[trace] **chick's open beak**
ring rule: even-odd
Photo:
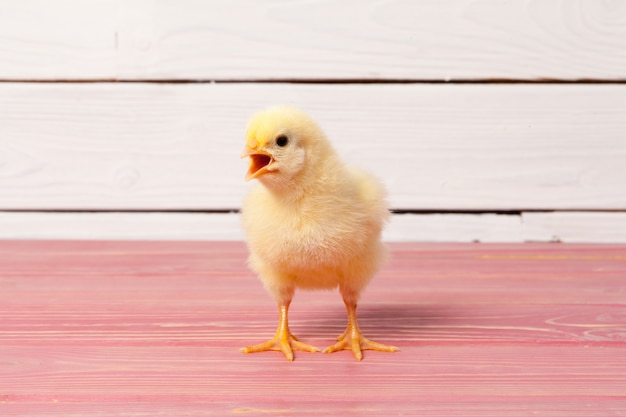
[[[269,170],[269,166],[273,163],[274,159],[270,153],[257,149],[253,149],[247,146],[242,153],[241,158],[250,157],[250,165],[245,177],[246,182],[256,178],[268,172]]]

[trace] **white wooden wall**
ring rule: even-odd
[[[626,242],[626,0],[440,0],[436,1],[326,0],[54,0],[0,0],[0,238],[242,239],[237,211],[248,186],[243,180],[246,162],[239,159],[246,121],[253,112],[270,104],[287,103],[302,107],[316,117],[347,161],[368,167],[387,184],[395,215],[386,235],[387,240]]]

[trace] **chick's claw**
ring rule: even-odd
[[[331,353],[343,350],[351,350],[355,358],[360,361],[363,357],[362,350],[373,350],[387,352],[394,352],[398,350],[395,346],[381,344],[370,340],[366,338],[358,331],[352,331],[348,328],[338,339],[337,343],[327,348],[322,352],[327,353]]]
[[[308,344],[298,341],[297,338],[290,333],[285,334],[277,334],[269,341],[256,345],[246,347],[241,350],[244,353],[253,353],[267,351],[281,351],[289,362],[294,360],[293,350],[297,350],[311,352],[319,352],[320,349]]]

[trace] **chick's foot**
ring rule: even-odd
[[[388,352],[393,352],[397,351],[397,347],[378,343],[365,338],[359,330],[354,331],[354,329],[349,329],[339,337],[337,343],[325,349],[323,353],[331,353],[342,350],[351,350],[355,358],[360,361],[363,357],[362,350],[374,350]]]
[[[273,338],[267,342],[256,345],[246,347],[240,350],[244,353],[253,353],[267,351],[281,351],[285,356],[287,360],[292,361],[294,360],[293,350],[297,350],[311,352],[319,352],[320,350],[313,346],[301,342],[290,332],[288,324],[288,316],[289,302],[279,305],[279,322],[277,331]]]
[[[242,353],[253,353],[267,351],[281,351],[287,360],[292,361],[294,360],[293,350],[297,350],[311,352],[319,352],[320,349],[308,344],[298,341],[298,339],[288,331],[286,332],[279,332],[269,341],[256,345],[246,347],[242,349]]]
[[[360,361],[363,357],[362,350],[373,350],[387,352],[394,352],[398,350],[398,348],[394,346],[382,344],[372,341],[364,337],[359,328],[356,315],[356,304],[346,302],[346,306],[348,311],[348,325],[344,333],[337,338],[338,342],[322,351],[325,353],[331,353],[342,350],[351,350],[355,358]]]

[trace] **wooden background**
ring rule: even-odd
[[[332,1],[58,0],[54,2],[0,0],[0,238],[159,239],[242,239],[237,211],[248,186],[242,181],[246,162],[239,160],[245,124],[252,112],[279,102],[300,106],[316,117],[347,161],[368,167],[387,184],[396,214],[385,235],[388,240],[439,241],[551,241],[626,242],[626,0],[550,0]]]

